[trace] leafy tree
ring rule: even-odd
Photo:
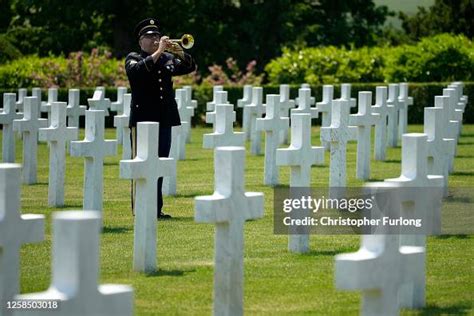
[[[435,0],[435,4],[428,9],[419,6],[417,13],[413,16],[409,16],[404,13],[400,12],[399,16],[402,21],[402,27],[410,38],[414,40],[418,40],[423,37],[429,36],[441,33],[446,33],[463,34],[472,39],[474,35],[474,0]]]
[[[357,47],[375,44],[376,38],[380,36],[385,18],[389,13],[387,8],[376,6],[372,0],[210,0],[203,1],[195,0],[68,0],[0,0],[8,3],[11,10],[11,18],[7,32],[13,43],[24,54],[37,54],[41,56],[64,54],[82,50],[89,51],[93,48],[110,48],[115,57],[123,57],[127,52],[138,49],[138,44],[133,32],[134,25],[142,19],[151,16],[157,18],[163,27],[163,32],[175,38],[185,33],[192,33],[196,39],[195,47],[192,51],[202,71],[213,63],[224,64],[227,58],[233,57],[241,70],[250,62],[256,60],[256,70],[262,70],[265,64],[274,57],[280,55],[283,47],[300,47],[326,45]]]

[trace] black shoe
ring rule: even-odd
[[[159,212],[157,218],[157,219],[161,220],[170,219],[172,218],[171,215],[166,214],[162,212]]]

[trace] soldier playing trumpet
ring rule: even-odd
[[[159,122],[159,149],[157,154],[161,157],[168,157],[171,145],[171,128],[181,124],[174,93],[172,77],[191,73],[196,70],[196,65],[192,56],[184,52],[180,45],[166,36],[161,36],[157,19],[148,18],[138,23],[135,30],[139,45],[141,49],[140,53],[132,52],[126,57],[125,66],[130,85],[132,96],[130,116],[130,123],[132,143],[132,160],[136,154],[136,128],[137,122],[146,121]],[[157,185],[158,191],[157,219],[172,218],[163,212],[162,186],[163,178],[159,178]],[[134,186],[132,181],[132,211],[133,213]]]

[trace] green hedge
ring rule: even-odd
[[[269,82],[273,84],[306,82],[314,85],[347,82],[398,82],[402,81],[417,82],[474,81],[474,47],[473,42],[461,35],[443,34],[424,39],[414,45],[403,45],[395,47],[381,47],[354,49],[350,50],[333,47],[309,48],[293,51],[285,49],[282,56],[271,61],[265,68]]]
[[[409,124],[423,124],[424,107],[434,105],[434,96],[438,95],[442,95],[442,90],[446,87],[448,83],[411,83],[409,86],[409,95],[414,98],[414,105],[409,107],[409,113],[408,120]],[[212,100],[212,87],[197,86],[193,88],[193,98],[198,101],[198,107],[193,118],[193,125],[200,125],[205,124],[205,120],[206,102]],[[472,103],[474,99],[474,82],[466,82],[464,89],[464,94],[468,96],[470,102],[467,107],[464,116],[464,123],[474,124],[474,107]],[[352,96],[356,98],[359,91],[372,91],[373,95],[373,103],[375,98],[375,87],[384,83],[375,83],[359,84],[352,84]],[[243,93],[241,87],[224,87],[228,94],[228,101],[236,106],[237,100],[241,98]],[[81,104],[87,104],[87,98],[92,97],[95,88],[82,88],[80,95]],[[274,93],[279,94],[279,85],[267,85],[262,87],[264,95]],[[322,99],[322,85],[312,86],[312,95],[316,97],[317,102]],[[68,89],[59,89],[57,98],[61,101],[67,101],[68,93]],[[116,88],[106,88],[106,96],[113,101],[116,99]],[[292,85],[290,91],[290,96],[293,100],[297,95],[299,86]],[[340,85],[335,85],[334,97],[340,97]],[[239,125],[242,121],[242,110],[236,108]],[[106,126],[113,126],[113,117],[107,117]],[[11,92],[17,92],[16,90],[10,89],[3,89],[0,93]],[[47,89],[44,89],[42,99],[47,100]],[[315,123],[320,124],[320,119],[317,119]],[[28,94],[31,95],[31,89]],[[356,109],[351,110],[356,111]]]

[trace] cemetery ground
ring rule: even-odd
[[[136,315],[171,315],[180,314],[209,315],[212,311],[214,236],[214,225],[194,223],[194,196],[213,194],[214,189],[213,150],[202,149],[202,134],[211,132],[210,128],[197,127],[192,129],[192,141],[187,145],[186,160],[178,162],[177,197],[165,197],[164,211],[174,216],[172,220],[158,222],[158,271],[150,274],[132,272],[133,234],[133,219],[130,208],[130,180],[119,179],[119,162],[122,150],[114,157],[105,157],[104,176],[104,229],[101,235],[101,258],[100,283],[130,284],[134,289],[134,307]],[[262,314],[309,314],[326,315],[357,314],[360,306],[360,293],[337,291],[334,286],[334,258],[336,254],[356,251],[360,244],[360,235],[311,236],[309,254],[294,254],[287,251],[287,236],[273,234],[273,188],[263,185],[264,156],[249,156],[248,142],[245,171],[246,191],[264,192],[265,198],[265,214],[263,219],[245,223],[244,274],[244,312],[249,315]],[[427,308],[416,311],[403,310],[402,315],[472,314],[473,272],[472,262],[474,245],[472,235],[430,236],[427,243]],[[51,216],[54,211],[82,209],[84,159],[67,156],[65,188],[65,207],[55,209],[47,206],[48,192],[48,148],[46,143],[41,143],[38,150],[38,185],[22,186],[21,212],[46,214],[46,233],[44,242],[22,246],[21,254],[21,293],[43,291],[49,286],[51,275]],[[449,178],[449,187],[474,186],[474,125],[463,125],[463,134],[459,141],[454,171]],[[371,160],[371,182],[400,176],[401,149],[388,147],[386,162]],[[324,166],[312,167],[312,186],[328,186],[329,170],[329,154],[327,151]],[[356,142],[350,142],[347,153],[348,165],[348,186],[359,186],[364,183],[355,179],[356,153]],[[280,171],[280,184],[289,185],[289,167],[282,167]],[[313,146],[320,146],[319,127],[313,127]],[[21,142],[17,140],[16,161],[21,163]],[[422,132],[423,125],[409,125],[409,132]],[[107,128],[106,139],[114,139],[115,130]],[[83,139],[84,129],[78,138]],[[265,139],[262,135],[262,147]]]

